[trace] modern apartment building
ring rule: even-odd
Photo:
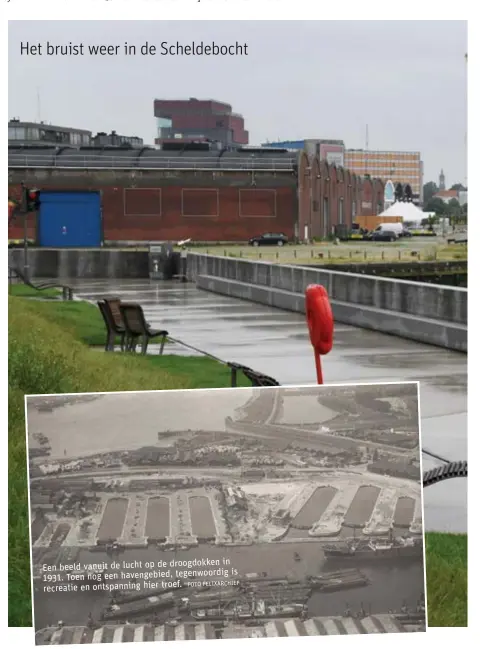
[[[154,142],[159,146],[174,141],[196,142],[207,141],[220,143],[224,148],[236,148],[248,145],[250,136],[244,127],[244,119],[242,115],[233,112],[230,104],[210,99],[206,100],[191,98],[187,100],[166,100],[158,99],[154,100],[154,115],[157,121],[157,137]]]
[[[91,146],[104,147],[110,146],[138,148],[144,145],[143,140],[135,136],[126,136],[120,135],[113,131],[109,134],[101,132],[94,136],[90,130],[57,126],[42,122],[26,122],[15,119],[8,121],[8,143],[12,146],[46,146],[53,145],[71,147],[87,147]]]
[[[394,183],[410,184],[414,197],[414,202],[423,203],[423,163],[419,152],[387,151],[379,151],[355,149],[346,149],[344,155],[345,167],[358,175],[369,175],[373,177],[380,178],[386,182],[390,180]]]
[[[91,144],[92,132],[88,130],[56,126],[42,122],[37,123],[33,122],[25,122],[17,119],[13,119],[8,122],[8,137],[9,145],[26,145],[30,146],[37,145],[43,146],[52,144],[56,144],[60,146],[88,146]]]

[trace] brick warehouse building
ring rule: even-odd
[[[189,238],[195,241],[222,241],[241,242],[264,232],[284,232],[290,239],[319,238],[331,234],[334,226],[340,223],[351,224],[357,214],[377,214],[383,209],[383,184],[379,179],[362,178],[304,153],[261,149],[240,149],[234,152],[195,150],[163,151],[147,148],[140,149],[100,148],[9,147],[9,197],[20,199],[21,182],[41,190],[41,206],[38,216],[29,215],[28,237],[43,247],[93,247],[124,242],[174,241]],[[23,218],[15,216],[9,224],[9,240],[23,239]]]

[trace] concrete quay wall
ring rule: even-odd
[[[202,289],[297,312],[305,312],[304,296],[306,287],[310,284],[319,284],[324,286],[328,292],[336,321],[403,337],[467,353],[467,311],[468,289],[435,285],[354,273],[275,264],[225,257],[189,253],[187,259],[187,277]]]
[[[141,251],[106,249],[52,249],[32,248],[27,251],[30,278],[71,279],[77,278],[94,279],[136,279],[149,277],[149,252]],[[9,266],[17,268],[23,272],[24,264],[24,249],[9,249]]]

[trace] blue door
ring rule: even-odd
[[[40,207],[38,221],[38,240],[40,247],[63,248],[100,247],[102,239],[100,194],[96,192],[70,192],[40,191]]]

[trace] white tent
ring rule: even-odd
[[[414,221],[419,222],[423,219],[428,217],[428,214],[424,213],[421,209],[411,202],[394,202],[389,208],[382,212],[379,216],[386,217],[402,217],[402,221]]]

